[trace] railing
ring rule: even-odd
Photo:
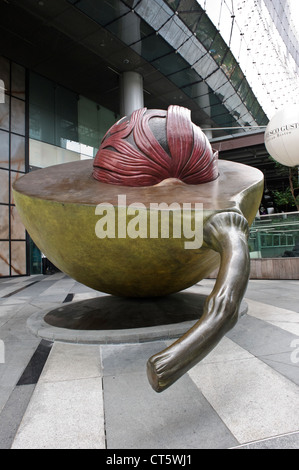
[[[299,212],[292,212],[290,213],[269,214],[256,217],[250,229],[249,244],[250,254],[251,258],[270,258],[293,257],[299,257]]]

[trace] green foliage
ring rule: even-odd
[[[293,208],[291,209],[296,208],[295,202],[291,192],[291,190],[289,186],[286,190],[282,191],[277,190],[273,191],[275,205],[280,209],[286,211],[288,210],[288,207]]]

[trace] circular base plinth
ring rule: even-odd
[[[183,335],[200,318],[203,312],[203,306],[207,296],[188,292],[181,292],[162,298],[136,299],[122,298],[106,295],[76,302],[64,303],[53,309],[36,313],[28,319],[27,325],[31,332],[40,337],[52,341],[58,341],[95,344],[104,344],[133,343],[166,339],[174,338]],[[239,315],[247,313],[247,304],[243,301],[240,308]]]

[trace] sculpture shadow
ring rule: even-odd
[[[44,318],[45,322],[52,326],[80,330],[116,330],[138,328],[142,328],[179,323],[188,321],[197,320],[201,317],[205,300],[207,296],[195,293],[185,292],[180,292],[165,297],[136,299],[132,298],[123,298],[107,295],[85,300],[70,302],[47,313]]]

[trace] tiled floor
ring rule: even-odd
[[[55,341],[35,336],[27,327],[28,318],[59,306],[64,302],[75,302],[101,295],[60,273],[49,276],[36,276],[0,280],[0,448],[45,448],[149,449],[284,448],[299,448],[299,281],[250,281],[245,298],[249,310],[212,352],[171,387],[159,395],[153,391],[147,381],[145,365],[148,358],[169,344],[170,340],[157,339],[153,341],[112,344],[83,344]],[[189,290],[207,295],[211,290],[214,280],[205,280]]]

